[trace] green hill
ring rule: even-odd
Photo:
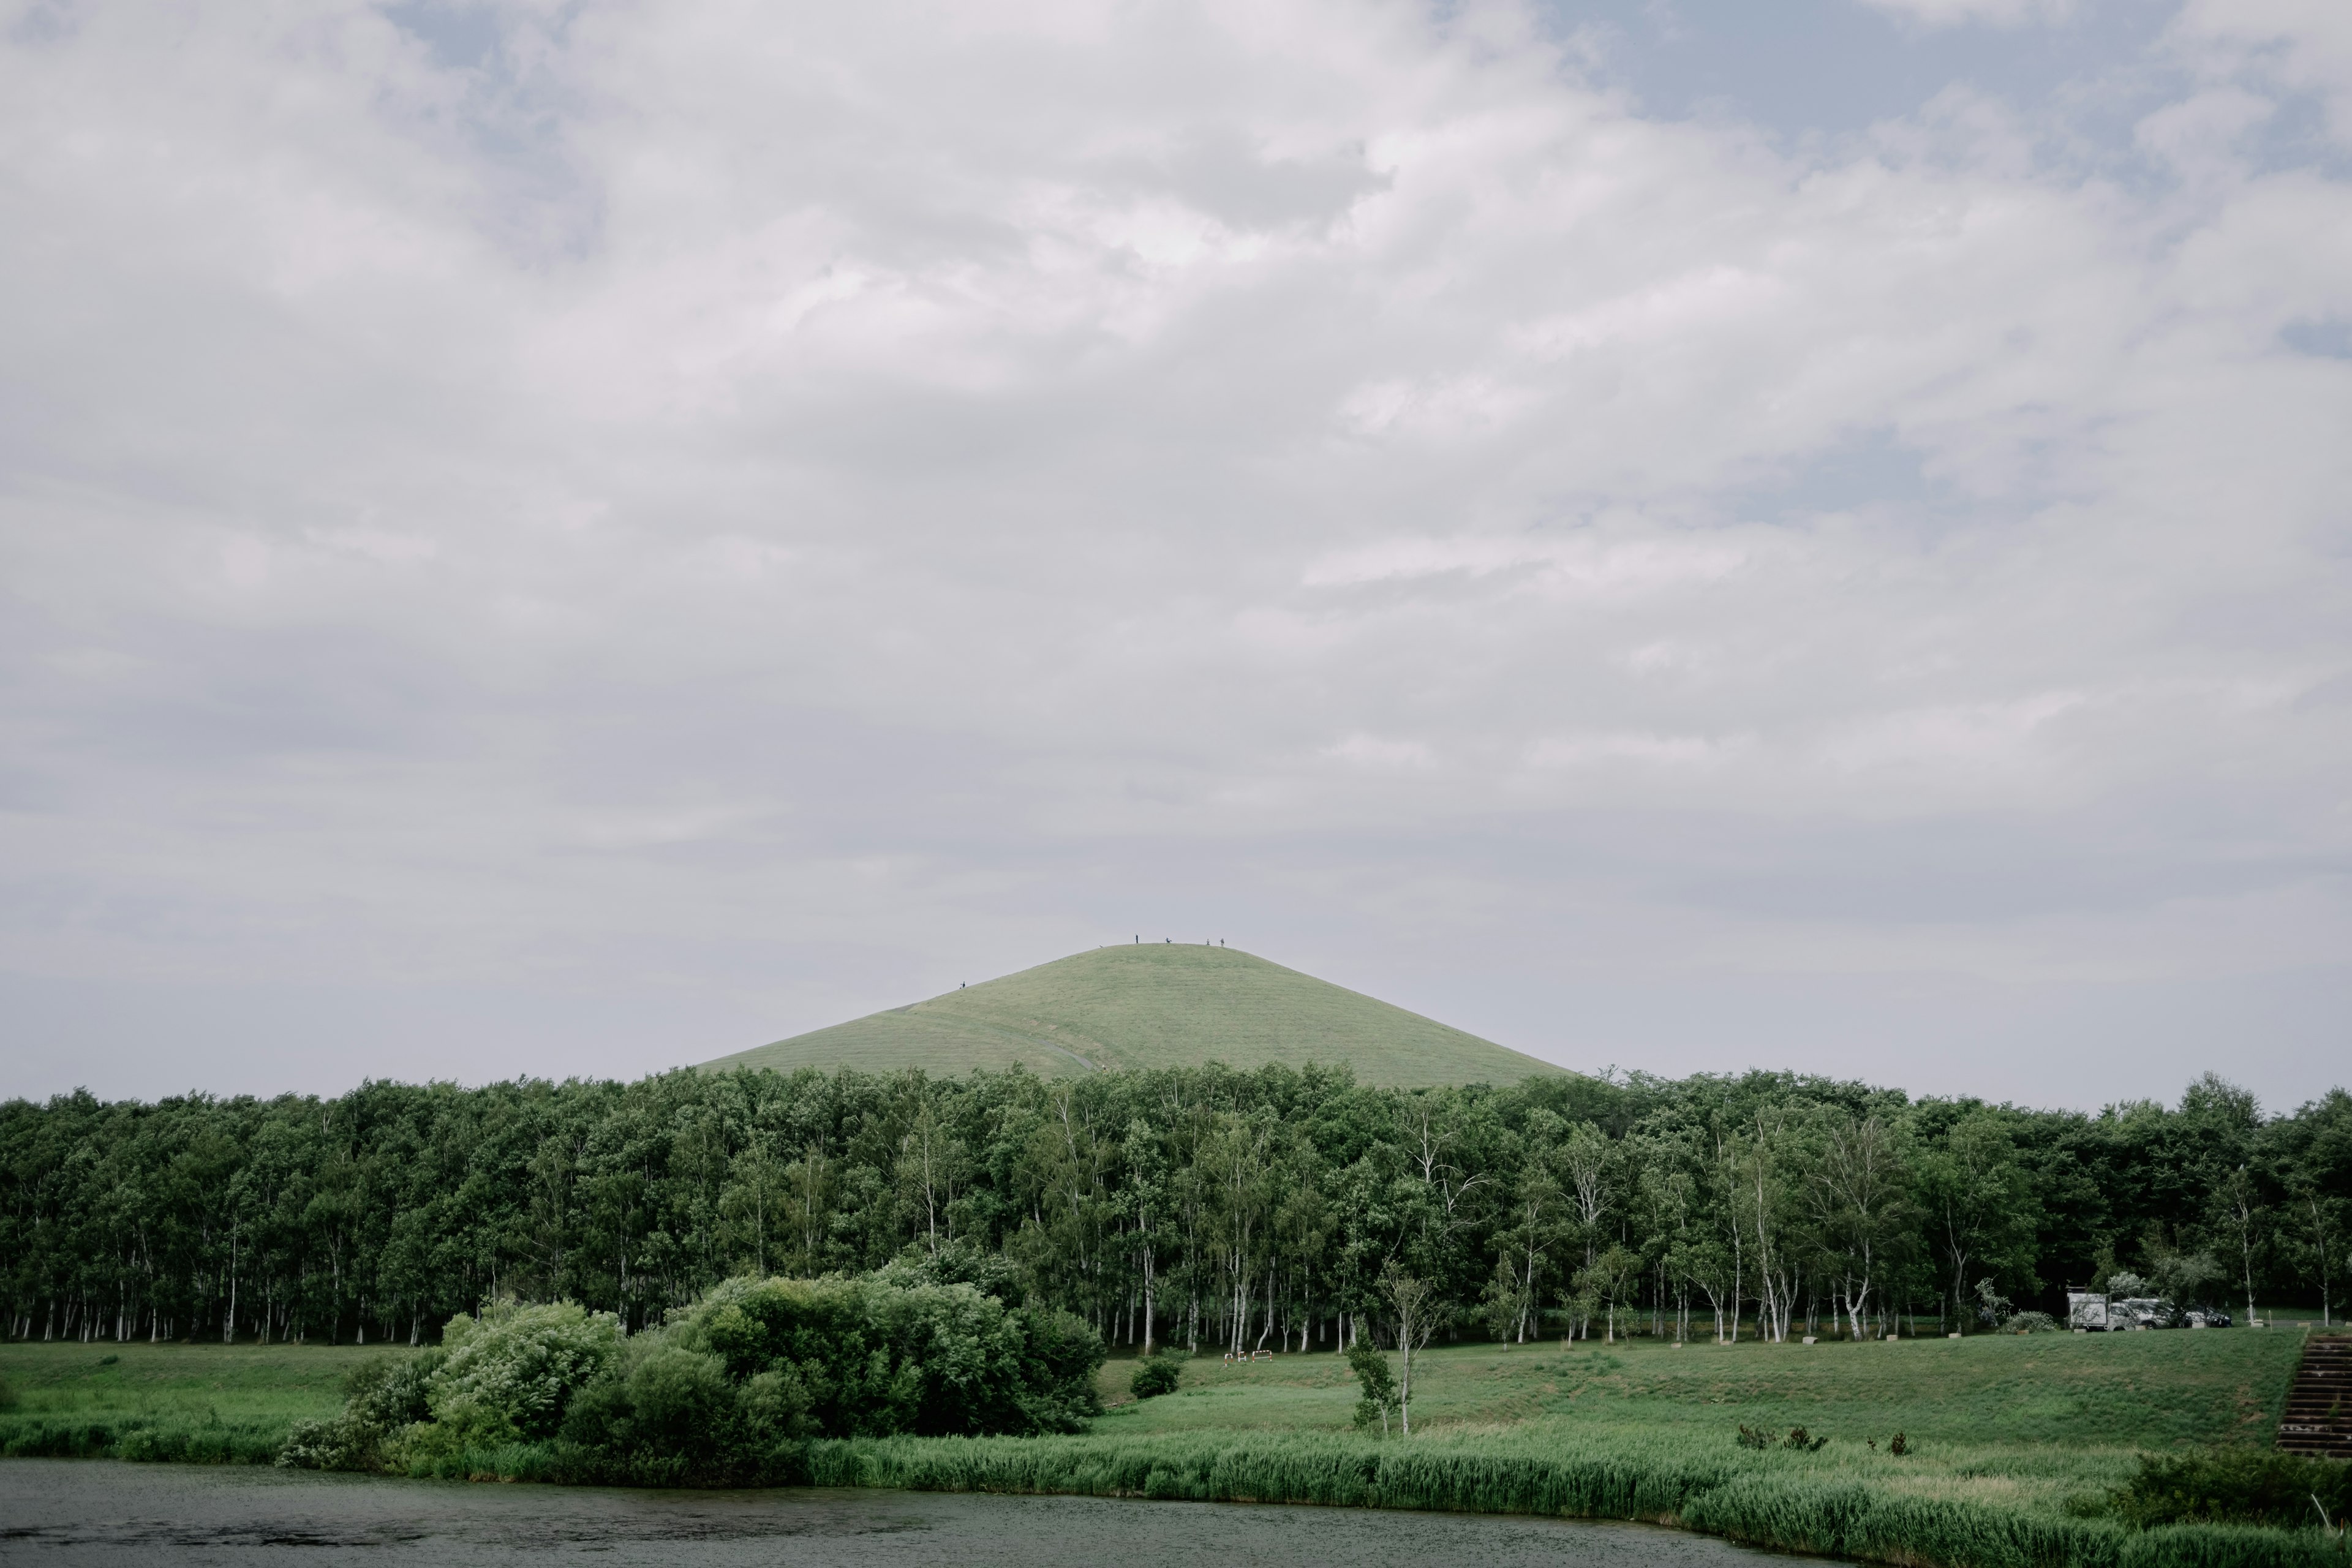
[[[1217,1060],[1241,1069],[1269,1064],[1351,1063],[1360,1082],[1404,1088],[1469,1082],[1507,1083],[1564,1070],[1468,1034],[1235,949],[1162,944],[1107,947],[718,1059],[706,1068],[852,1068],[878,1073],[919,1068],[938,1077],[1021,1063],[1051,1077],[1107,1069],[1192,1066]]]

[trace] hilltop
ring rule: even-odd
[[[1434,1021],[1232,948],[1164,944],[1108,947],[1075,955],[923,1001],[721,1058],[705,1068],[837,1068],[886,1072],[919,1068],[940,1077],[1021,1063],[1041,1075],[1064,1076],[1089,1071],[1195,1066],[1216,1060],[1244,1069],[1269,1064],[1351,1063],[1360,1082],[1402,1088],[1474,1082],[1502,1084],[1564,1070]]]

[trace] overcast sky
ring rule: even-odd
[[[1619,0],[1600,4],[859,4],[7,0],[0,67],[0,1093],[340,1090],[367,1077],[630,1076],[737,1049],[1109,942],[1219,939],[1572,1067],[1677,1074],[1769,1065],[2050,1106],[2165,1098],[2212,1068],[2284,1110],[2352,1072],[2352,7],[2338,0]]]

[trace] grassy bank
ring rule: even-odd
[[[268,1463],[277,1455],[293,1421],[330,1416],[341,1406],[342,1374],[352,1363],[383,1352],[381,1348],[80,1342],[0,1344],[0,1374],[10,1389],[12,1407],[0,1410],[0,1457],[107,1458],[200,1462]]]
[[[2308,1568],[2347,1559],[2317,1533],[2196,1524],[2136,1531],[2103,1511],[2144,1452],[2269,1443],[2301,1345],[2296,1332],[2229,1331],[1777,1346],[1448,1347],[1416,1359],[1415,1437],[1383,1441],[1350,1430],[1355,1388],[1339,1357],[1317,1353],[1234,1366],[1195,1360],[1175,1394],[1115,1405],[1085,1437],[832,1441],[812,1445],[795,1479],[824,1484],[1521,1512],[1655,1521],[1790,1550],[1950,1568]],[[114,1366],[96,1365],[108,1347],[0,1346],[0,1367],[23,1397],[0,1421],[10,1453],[22,1432],[105,1428],[126,1435],[115,1446],[44,1451],[124,1453],[207,1430],[255,1432],[332,1410],[335,1380],[363,1352],[310,1347],[121,1347]],[[446,1473],[520,1479],[579,1479],[558,1445],[453,1456]],[[1742,1448],[1740,1426],[1828,1437],[1818,1450]],[[1102,1373],[1106,1399],[1121,1402],[1131,1363],[1111,1362]],[[1907,1453],[1887,1451],[1900,1430]]]

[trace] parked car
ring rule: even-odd
[[[2068,1297],[2070,1327],[2085,1331],[2105,1331],[2121,1325],[2111,1311],[2109,1299],[2104,1294],[2092,1291],[2070,1291]]]
[[[2088,1331],[2114,1331],[2179,1327],[2231,1327],[2233,1321],[2228,1312],[2209,1307],[2181,1312],[2171,1301],[2151,1297],[2111,1298],[2095,1291],[2068,1291],[2068,1326]]]

